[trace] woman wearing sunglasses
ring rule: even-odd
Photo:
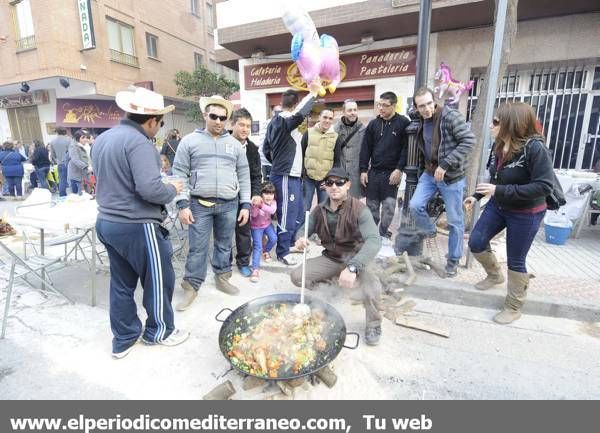
[[[504,278],[497,260],[490,246],[490,240],[506,227],[507,270],[507,293],[503,310],[494,317],[494,321],[501,324],[508,324],[518,319],[521,315],[521,309],[524,303],[530,277],[526,267],[526,258],[546,211],[546,196],[551,193],[553,184],[553,169],[552,162],[542,136],[537,128],[535,112],[530,105],[520,102],[501,104],[491,126],[492,135],[495,139],[487,165],[490,175],[489,183],[479,183],[473,196],[465,199],[464,204],[468,209],[485,195],[489,200],[469,239],[469,247],[474,256],[486,270],[487,277],[475,285],[477,289],[486,290],[504,282]]]

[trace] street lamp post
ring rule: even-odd
[[[417,185],[418,179],[419,159],[416,136],[420,123],[419,117],[415,109],[411,108],[408,114],[412,120],[406,130],[408,138],[408,153],[407,164],[405,168],[406,182],[402,212],[401,224],[396,239],[395,249],[398,254],[406,251],[409,256],[420,256],[423,248],[422,239],[418,236],[414,221],[409,210],[409,204]],[[431,0],[421,0],[420,6],[417,51],[415,85],[415,90],[427,84],[427,76],[429,53],[429,43],[431,16]]]

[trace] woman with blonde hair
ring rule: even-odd
[[[508,324],[518,319],[521,315],[521,309],[524,303],[530,277],[526,267],[526,258],[546,211],[546,197],[553,191],[553,168],[551,159],[543,137],[538,131],[534,109],[530,105],[519,102],[500,104],[491,126],[494,140],[487,166],[491,177],[489,183],[479,183],[472,197],[465,199],[465,206],[469,208],[476,201],[487,195],[489,199],[469,238],[469,247],[474,256],[486,270],[487,277],[475,285],[477,289],[486,290],[506,281],[496,258],[490,247],[490,240],[506,227],[507,273],[507,293],[503,310],[494,317],[494,321],[501,324]]]

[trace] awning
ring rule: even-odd
[[[360,86],[356,87],[348,87],[338,88],[333,94],[327,93],[325,97],[318,97],[318,102],[331,103],[342,103],[347,99],[353,99],[358,102],[363,101],[374,101],[375,97],[375,90],[374,86]],[[272,93],[267,95],[269,107],[272,107],[281,103],[281,97],[282,93]],[[300,92],[304,96],[307,92]]]

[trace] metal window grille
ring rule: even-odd
[[[36,46],[36,42],[35,35],[33,35],[22,38],[16,40],[16,46],[17,52],[19,51],[23,51],[35,48]]]
[[[600,156],[598,133],[598,113],[600,106],[600,92],[593,91],[596,81],[600,82],[600,67],[586,65],[540,67],[528,70],[520,70],[510,67],[507,75],[503,77],[495,103],[495,107],[504,102],[521,101],[532,105],[543,128],[547,146],[552,150],[554,167],[560,169],[590,169]],[[480,74],[474,74],[471,78],[475,83],[469,95],[467,106],[467,119],[471,118],[477,104],[477,100],[485,77]]]
[[[137,56],[130,55],[116,50],[110,49],[111,60],[120,63],[125,64],[130,66],[139,67],[139,62]]]

